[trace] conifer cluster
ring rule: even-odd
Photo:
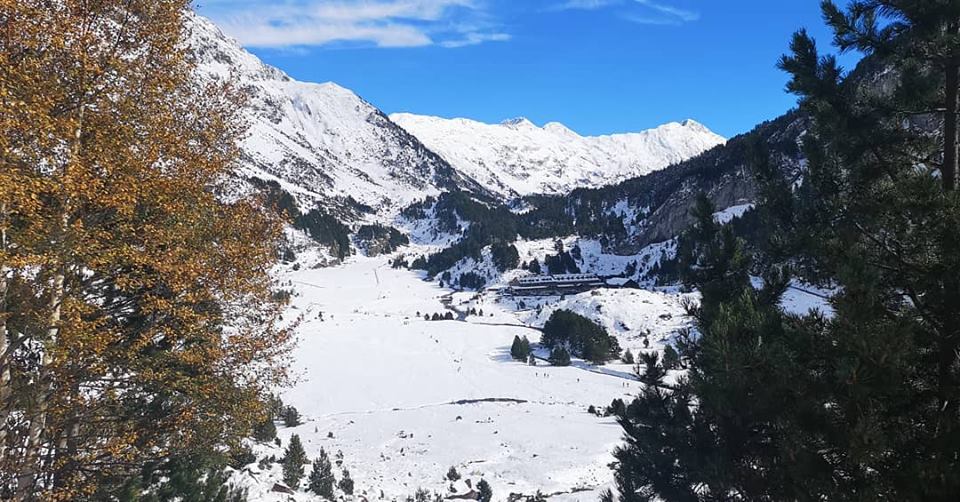
[[[823,55],[805,31],[798,32],[780,66],[793,77],[788,88],[800,96],[800,109],[811,121],[802,145],[807,162],[800,181],[785,177],[759,145],[751,155],[760,190],[758,241],[750,245],[712,217],[716,209],[702,196],[694,207],[695,224],[682,239],[678,259],[684,281],[702,293],[702,304],[692,309],[696,331],[680,337],[678,360],[690,368],[687,377],[674,384],[665,383],[666,362],[644,355],[643,392],[634,402],[616,411],[628,441],[615,451],[618,498],[623,502],[662,500],[954,500],[960,491],[960,262],[960,197],[956,188],[960,6],[956,2],[864,0],[843,9],[825,1],[823,11],[840,50],[860,50],[867,56],[856,71],[844,73],[833,56]],[[780,303],[793,278],[831,290],[828,309],[799,315],[786,313]],[[750,277],[761,277],[762,287],[753,285]]]

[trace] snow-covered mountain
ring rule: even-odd
[[[389,116],[391,120],[404,128],[451,164],[456,169],[502,195],[557,194],[568,192],[576,188],[604,186],[647,174],[688,159],[725,142],[723,138],[693,120],[667,124],[644,132],[591,137],[580,135],[555,121],[540,128],[522,117],[499,124],[488,124],[466,119],[449,119],[400,113]]]
[[[565,193],[575,188],[603,186],[649,173],[697,155],[726,141],[695,121],[672,123],[641,133],[584,137],[555,122],[539,128],[524,118],[493,125],[462,119],[452,120],[407,114],[387,115],[351,91],[332,83],[317,84],[296,81],[281,71],[264,63],[204,17],[191,13],[189,42],[199,62],[198,77],[201,81],[235,79],[249,95],[247,117],[251,128],[242,145],[243,162],[238,171],[239,189],[251,188],[250,180],[276,181],[283,190],[293,195],[301,209],[308,210],[321,202],[326,210],[350,221],[361,210],[373,209],[374,214],[389,217],[416,200],[448,190],[458,189],[507,197],[541,193]]]
[[[309,209],[320,201],[330,213],[349,214],[359,207],[366,206],[381,214],[394,212],[417,199],[456,187],[469,190],[482,190],[472,181],[460,175],[445,161],[422,145],[417,139],[393,123],[385,114],[350,91],[333,83],[316,84],[297,81],[248,52],[211,22],[199,15],[189,14],[189,43],[198,60],[198,78],[202,81],[235,78],[249,95],[247,118],[251,127],[242,147],[244,160],[238,174],[244,180],[255,178],[266,181],[275,181],[295,197],[302,209]]]

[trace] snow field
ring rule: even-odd
[[[523,335],[537,343],[540,332],[523,326],[522,320],[539,323],[529,312],[516,314],[510,302],[501,302],[494,294],[452,293],[424,280],[420,273],[390,269],[387,258],[355,257],[340,267],[286,272],[281,279],[292,283],[297,291],[291,310],[304,318],[292,367],[298,382],[282,396],[304,416],[304,423],[296,428],[278,427],[284,447],[293,433],[300,435],[309,457],[315,458],[322,447],[332,454],[340,450],[360,496],[365,490],[368,500],[379,499],[381,489],[386,500],[403,500],[421,487],[452,496],[444,476],[450,465],[475,482],[484,477],[493,487],[495,500],[506,500],[511,493],[533,494],[540,489],[554,500],[595,500],[613,479],[608,467],[622,432],[614,420],[586,413],[590,404],[602,408],[615,398],[628,398],[640,391],[629,366],[617,363],[598,369],[579,360],[569,367],[530,366],[511,360],[509,350],[514,336]],[[560,305],[596,315],[596,304],[612,315],[603,318],[627,347],[640,343],[617,322],[649,328],[659,345],[674,325],[661,323],[654,311],[681,308],[674,296],[634,290],[612,290],[597,297],[587,293],[566,299]],[[263,472],[253,464],[237,476],[251,490],[251,500],[287,500],[289,496],[268,491],[281,477],[279,464]],[[424,321],[421,315],[447,312],[444,302],[464,313],[472,307],[484,310],[484,316],[470,316],[464,321]],[[259,456],[282,455],[282,447],[258,445]],[[299,501],[316,500],[302,490],[293,497]]]

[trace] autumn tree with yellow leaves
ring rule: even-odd
[[[255,200],[224,201],[216,196],[237,158],[236,141],[243,132],[240,94],[227,83],[198,84],[185,40],[188,0],[0,0],[0,499],[57,501],[105,497],[150,464],[187,452],[222,449],[238,442],[261,417],[263,395],[281,380],[290,331],[283,327],[269,276],[282,226]]]

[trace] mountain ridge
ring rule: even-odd
[[[668,123],[645,131],[594,136],[581,135],[560,122],[550,122],[541,127],[523,117],[506,120],[497,125],[466,118],[447,118],[407,113],[393,113],[390,118],[451,164],[460,172],[477,180],[505,198],[538,194],[554,195],[568,193],[577,188],[606,186],[662,169],[700,154],[727,141],[693,119]]]
[[[457,172],[446,162],[404,130],[392,123],[384,113],[352,91],[332,82],[320,83],[300,82],[262,61],[220,30],[213,22],[199,15],[191,14],[188,18],[188,42],[197,60],[197,78],[200,82],[233,81],[248,97],[245,118],[251,127],[241,143],[242,158],[236,174],[242,180],[256,179],[276,183],[293,196],[301,210],[308,211],[319,205],[349,222],[358,220],[362,212],[384,215],[394,214],[416,200],[448,190],[463,190],[480,193],[486,192],[479,184]],[[256,188],[241,181],[237,190],[251,190]]]

